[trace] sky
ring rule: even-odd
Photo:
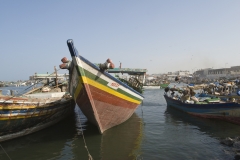
[[[68,39],[73,39],[75,45],[80,55],[94,63],[104,63],[109,57],[117,68],[122,62],[122,68],[139,68],[148,70],[147,74],[155,74],[186,70],[193,72],[200,69],[209,68],[222,68],[240,65],[240,0],[100,0],[53,0],[49,1],[45,0],[38,1],[26,0],[10,0],[8,1],[0,0],[0,81],[7,81],[28,80],[30,76],[36,73],[52,73],[55,65],[58,69],[63,57],[71,59],[69,51],[66,43]],[[67,70],[60,70],[59,73],[67,73]]]

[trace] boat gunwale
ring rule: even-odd
[[[140,96],[144,98],[144,96],[138,92],[136,91],[132,88],[127,85],[118,79],[114,77],[110,74],[109,73],[104,71],[104,72],[101,71],[99,67],[89,61],[83,57],[79,55],[77,56],[80,57],[81,61],[82,60],[89,65],[95,69],[99,71],[107,77],[114,81],[118,82],[119,83],[126,88],[127,88]]]
[[[103,74],[104,75],[114,81],[119,83],[120,84],[124,87],[137,94],[143,98],[145,97],[140,93],[135,90],[124,83],[118,79],[114,77],[110,74],[108,72],[102,71],[101,71],[99,67],[94,64],[82,56],[80,55],[79,54],[77,50],[74,45],[72,40],[68,40],[67,42],[68,46],[72,48],[73,49],[69,49],[69,50],[71,54],[71,56],[74,56],[79,58],[90,66],[92,67]],[[80,65],[75,64],[78,66]]]

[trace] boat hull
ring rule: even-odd
[[[70,70],[70,93],[74,96],[75,101],[89,121],[98,126],[100,134],[101,133],[110,128],[120,124],[130,118],[143,99],[142,95],[131,88],[106,72],[99,69],[99,67],[93,64],[84,58],[78,55],[77,51],[73,46],[72,42],[68,43],[70,52],[72,56],[73,61],[73,65]]]
[[[171,107],[173,107],[177,109],[192,115],[201,117],[206,118],[214,118],[223,120],[227,121],[240,125],[240,104],[236,103],[223,103],[203,104],[190,104],[182,103],[181,101],[173,99],[167,95],[165,94],[164,96],[168,106]]]
[[[39,100],[28,98],[16,98],[0,97],[1,100],[0,105],[0,142],[26,135],[40,130],[55,124],[70,115],[74,113],[75,103],[73,99],[60,100],[53,102],[47,103],[47,99],[43,100]]]
[[[86,87],[83,88],[80,93],[76,99],[76,102],[84,114],[88,119],[89,121],[98,126],[101,131],[99,132],[103,133],[106,130],[112,127],[122,123],[131,117],[132,115],[135,111],[138,106],[139,105],[122,99],[107,92],[105,92],[98,88],[86,84]],[[89,89],[91,93],[91,97],[89,97],[85,88],[89,88]]]

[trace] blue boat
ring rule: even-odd
[[[164,97],[167,103],[168,107],[172,107],[192,115],[201,117],[206,118],[212,118],[224,120],[233,123],[240,125],[240,104],[236,102],[234,102],[224,101],[217,97],[208,97],[208,99],[205,97],[201,97],[206,99],[200,102],[188,103],[191,102],[182,101],[180,97],[174,96],[168,92],[164,92]]]

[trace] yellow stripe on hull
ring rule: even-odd
[[[20,119],[24,119],[34,117],[45,116],[53,113],[51,112],[52,113],[47,113],[41,114],[43,113],[37,114],[26,115],[12,116],[4,117],[0,117],[0,120],[9,120]]]
[[[82,82],[81,80],[80,80],[81,82],[79,82],[75,92],[74,95],[74,99],[76,102],[77,97],[83,87]],[[81,78],[80,76],[79,79],[82,79]]]
[[[122,94],[118,92],[103,85],[86,77],[84,76],[79,76],[79,79],[83,78],[81,79],[83,79],[83,83],[85,83],[89,85],[91,85],[106,92],[111,94],[120,98],[128,101],[134,103],[139,104],[142,102],[137,100],[136,100],[132,98]],[[74,97],[76,99],[78,94],[79,94],[83,86],[82,83],[79,83],[75,92]]]
[[[14,105],[2,106],[0,104],[0,110],[6,109],[7,110],[23,109],[30,109],[39,108],[41,107],[35,106],[18,106]],[[42,106],[41,108],[43,108]]]

